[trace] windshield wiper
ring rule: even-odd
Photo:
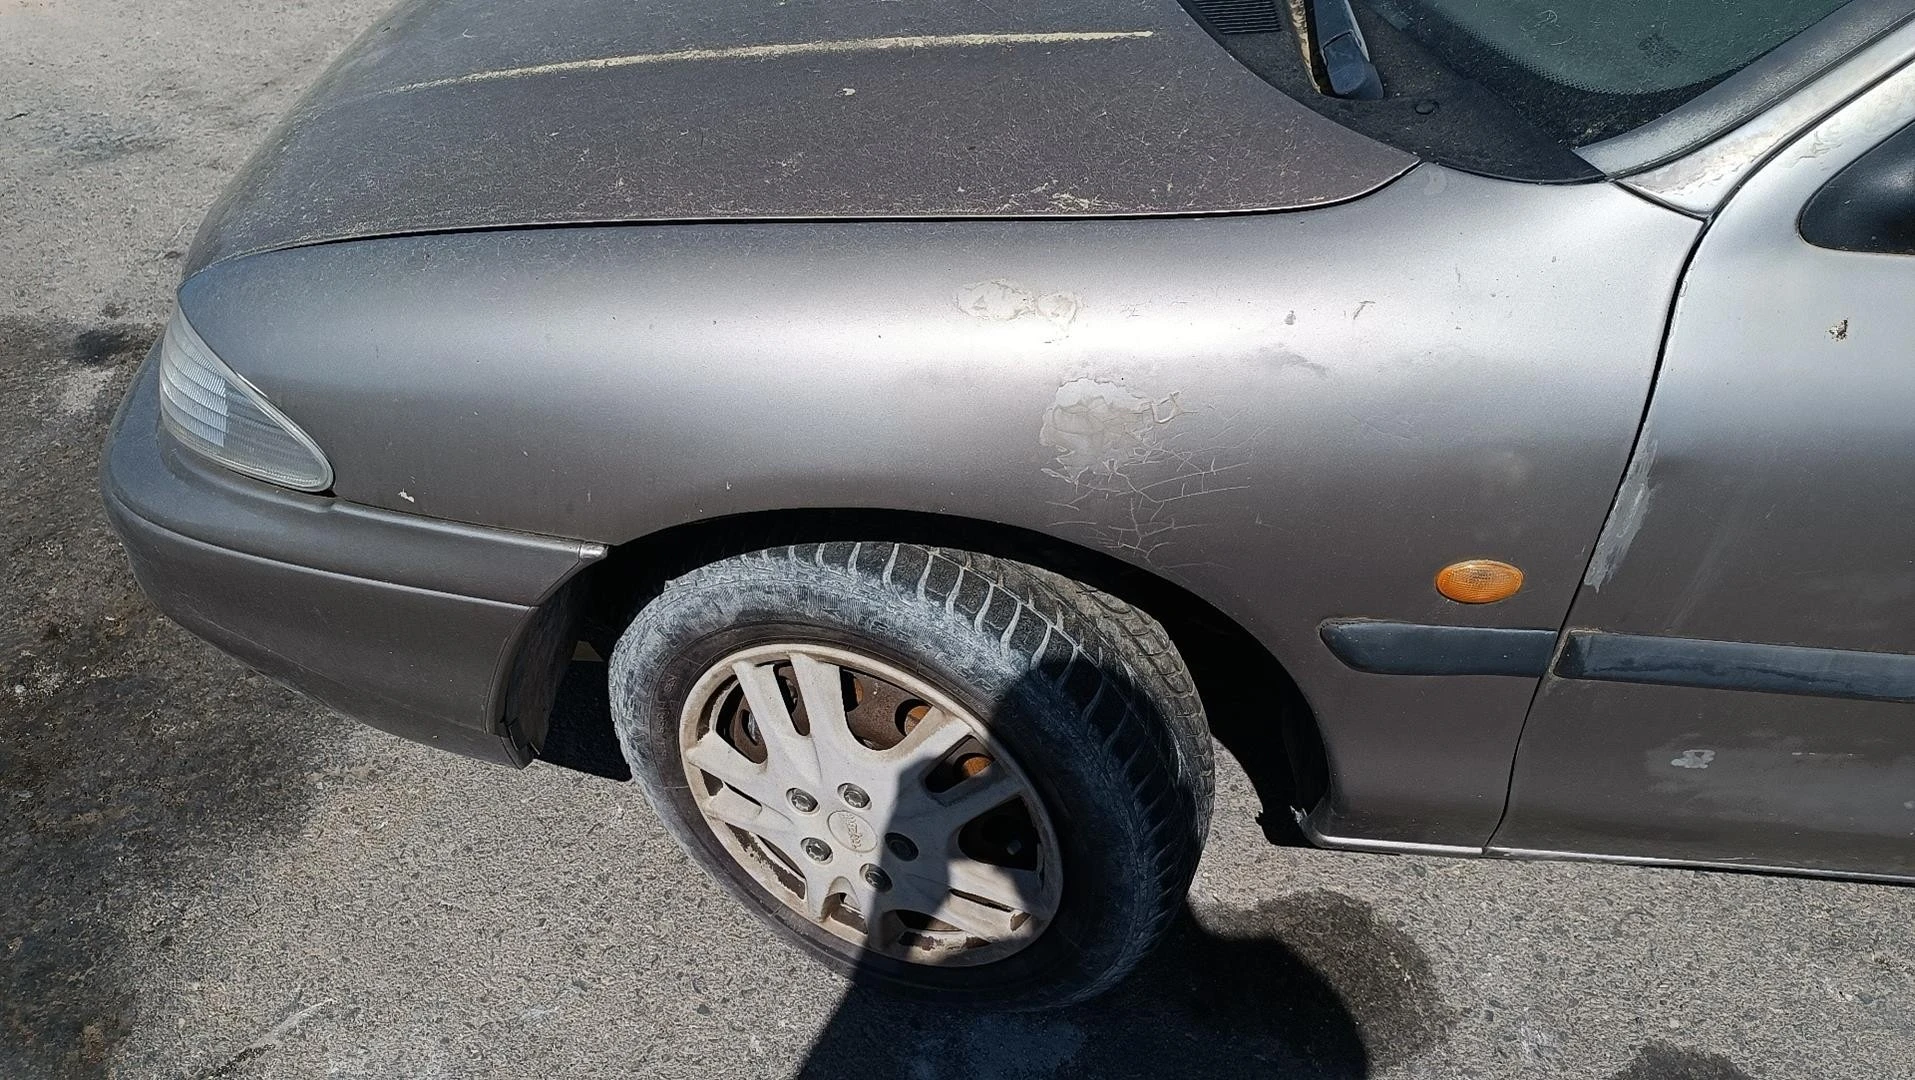
[[[1370,59],[1368,48],[1349,0],[1289,0],[1287,6],[1303,52],[1305,62],[1319,91],[1336,97],[1360,100],[1380,100],[1384,93],[1379,73]]]

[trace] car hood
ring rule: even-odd
[[[186,273],[240,254],[335,240],[442,230],[635,221],[1090,216],[1200,213],[1295,208],[1355,198],[1411,166],[1411,158],[1321,118],[1247,71],[1172,0],[1055,0],[1039,5],[994,0],[413,0],[400,6],[350,48],[288,116],[224,194],[194,242]]]

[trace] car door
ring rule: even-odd
[[[1915,296],[1915,132],[1915,69],[1904,68],[1808,131],[1747,180],[1710,222],[1684,279],[1644,429],[1518,747],[1509,806],[1491,846],[1506,853],[1563,852],[1915,876]]]

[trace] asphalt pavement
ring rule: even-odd
[[[1742,874],[1341,854],[1271,845],[1251,786],[1226,759],[1213,839],[1182,926],[1148,966],[1110,998],[1058,1015],[963,1013],[892,1001],[821,972],[730,905],[679,855],[631,786],[542,764],[520,773],[468,762],[355,726],[227,659],[155,614],[138,593],[98,508],[98,449],[113,408],[166,316],[182,253],[208,203],[297,92],[384,7],[382,0],[0,0],[0,1077],[906,1077],[918,1080],[1078,1077],[1529,1077],[1696,1080],[1915,1077],[1915,889]]]

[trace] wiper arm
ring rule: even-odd
[[[1380,100],[1384,93],[1379,73],[1370,59],[1369,52],[1349,0],[1288,0],[1287,7],[1304,55],[1304,60],[1319,91],[1337,97],[1361,100]]]
[[[1369,52],[1349,0],[1313,0],[1312,11],[1319,51],[1331,92],[1336,96],[1361,100],[1379,100],[1384,95],[1380,75],[1370,59]]]

